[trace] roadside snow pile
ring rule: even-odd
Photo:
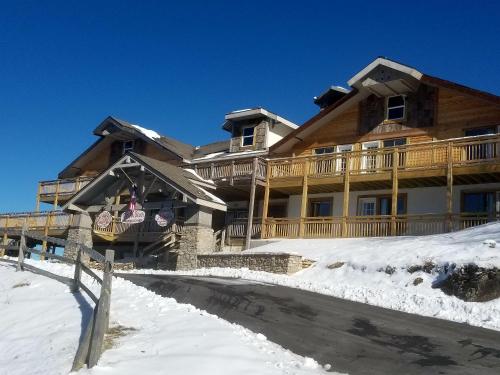
[[[463,301],[432,287],[436,280],[445,275],[436,271],[446,269],[453,264],[460,266],[472,263],[485,268],[500,267],[500,249],[490,246],[493,241],[500,242],[500,223],[494,223],[453,233],[429,236],[348,239],[284,240],[253,249],[243,253],[295,253],[315,261],[312,266],[291,276],[277,275],[245,269],[226,269],[218,268],[171,272],[153,271],[149,272],[236,277],[293,287],[406,312],[466,323],[493,329],[500,330],[500,299],[480,303]]]
[[[316,374],[325,372],[314,360],[298,356],[269,341],[261,334],[254,333],[238,325],[232,324],[189,305],[179,304],[173,299],[164,298],[122,279],[113,278],[110,330],[123,334],[116,335],[110,348],[103,353],[98,365],[92,369],[82,369],[77,374],[160,374],[166,371],[170,374],[198,374],[209,375],[250,373],[257,374]],[[87,318],[91,312],[91,305],[79,294],[74,295],[69,292],[68,287],[56,281],[27,272],[15,272],[12,267],[0,264],[0,300],[2,316],[0,323],[0,353],[0,374],[36,374],[51,375],[69,373],[76,350],[81,329],[82,315]],[[72,277],[72,267],[56,263],[26,261],[56,274]],[[97,293],[100,286],[94,285],[91,289]],[[91,281],[83,275],[88,286]]]

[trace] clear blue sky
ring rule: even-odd
[[[348,79],[377,56],[382,55],[416,67],[426,73],[498,94],[500,85],[500,3],[495,1],[368,1],[268,1],[71,1],[12,1],[0,1],[0,137],[1,157],[0,212],[34,209],[37,180],[56,178],[56,174],[96,139],[91,132],[107,115],[113,115],[196,145],[222,139],[227,136],[220,128],[225,113],[240,108],[263,106],[299,124],[318,111],[311,99],[332,84],[346,85]]]

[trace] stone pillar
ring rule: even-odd
[[[76,255],[77,251],[75,242],[80,243],[88,247],[93,247],[92,234],[92,221],[90,217],[85,211],[81,213],[77,213],[73,215],[73,219],[68,231],[67,240],[74,242],[69,244],[65,247],[64,255],[73,259],[76,259]]]
[[[199,206],[191,206],[186,209],[186,219],[183,230],[182,235],[177,252],[176,270],[188,270],[197,268],[197,255],[211,253],[215,252],[215,244],[214,233],[212,227],[212,209]]]

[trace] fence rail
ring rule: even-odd
[[[269,218],[264,220],[262,231],[262,238],[309,238],[364,237],[399,236],[430,235],[460,230],[495,221],[500,221],[500,215],[484,214],[469,214],[465,213],[450,215],[444,214],[400,215],[393,217],[388,215],[341,217],[323,217],[291,218]]]
[[[102,352],[104,337],[109,325],[109,320],[111,296],[111,282],[113,273],[114,257],[114,250],[106,250],[105,257],[93,249],[80,243],[39,234],[28,230],[28,224],[26,220],[20,230],[9,230],[6,234],[12,236],[21,236],[17,248],[18,252],[17,267],[17,271],[31,270],[41,274],[58,280],[70,285],[72,292],[76,293],[82,290],[95,302],[94,312],[86,328],[73,362],[72,371],[76,371],[86,364],[90,368],[96,365]],[[24,263],[26,253],[35,254],[70,264],[75,265],[74,278],[68,278],[53,274],[40,268]],[[26,242],[27,238],[54,244],[63,247],[72,246],[76,251],[76,259],[41,251],[27,247]],[[101,285],[100,294],[98,298],[81,279],[82,271],[88,275],[96,282]],[[87,260],[92,260],[102,264],[103,272],[102,278],[87,266]],[[0,261],[12,263],[11,259],[4,259],[0,256]]]

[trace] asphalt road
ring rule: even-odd
[[[423,317],[290,288],[237,279],[204,277],[123,274],[116,274],[163,296],[175,298],[178,302],[191,304],[231,322],[237,323],[255,332],[262,333],[270,340],[300,355],[312,357],[322,364],[332,364],[332,370],[354,374],[500,374],[500,332],[493,331],[437,319]]]

